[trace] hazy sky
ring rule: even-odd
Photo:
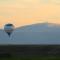
[[[2,26],[5,25],[7,23],[12,23],[17,27],[30,24],[38,23],[43,22],[47,22],[47,21],[51,23],[55,23],[60,24],[60,0],[0,0],[0,27],[4,27]]]

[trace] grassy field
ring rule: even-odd
[[[60,56],[51,56],[49,57],[45,56],[47,57],[43,57],[39,56],[41,57],[36,56],[34,57],[17,57],[5,58],[0,58],[0,60],[60,60]]]
[[[0,44],[0,60],[60,60],[60,45],[13,45],[3,46],[5,45],[1,46]],[[18,58],[18,56],[19,56],[19,57]]]

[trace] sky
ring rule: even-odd
[[[46,22],[60,24],[60,0],[0,0],[0,28],[3,28],[5,24],[10,23],[14,24],[16,28],[17,27],[20,27],[26,25],[34,24],[37,23],[41,23]]]

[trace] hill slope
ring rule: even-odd
[[[39,24],[34,24],[26,26],[25,26],[15,29],[10,38],[8,36],[3,30],[0,30],[0,44],[60,44],[60,26],[55,24],[49,23],[43,23]]]
[[[17,43],[24,44],[60,44],[60,26],[58,25],[57,25],[50,23],[43,23],[39,24],[35,24],[21,27],[15,30],[15,32],[13,36],[14,36],[13,41],[14,39]],[[19,41],[19,42],[18,43],[18,41]]]

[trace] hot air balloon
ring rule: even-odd
[[[4,27],[5,32],[7,33],[9,37],[10,37],[10,36],[12,33],[14,29],[14,25],[9,23],[10,24],[6,24]]]

